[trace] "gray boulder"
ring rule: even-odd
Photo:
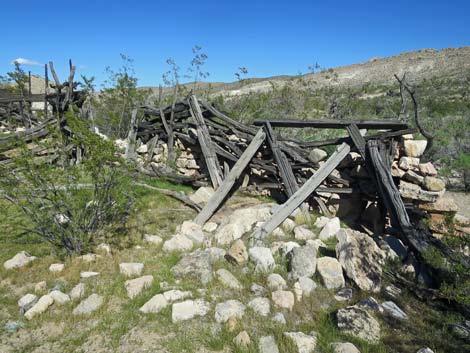
[[[179,261],[179,263],[172,268],[171,271],[176,277],[183,277],[190,276],[194,277],[199,278],[202,284],[208,284],[212,279],[212,259],[210,253],[206,251],[202,250],[196,250],[196,251],[185,256]]]
[[[288,254],[289,264],[288,262],[289,277],[294,280],[296,280],[302,277],[310,277],[314,275],[316,270],[317,252],[315,248],[310,246],[294,247]]]
[[[95,294],[91,294],[88,298],[83,301],[73,310],[73,314],[76,315],[85,315],[90,314],[93,312],[97,310],[102,306],[103,302],[103,297],[99,295],[94,293]]]
[[[270,249],[265,247],[251,247],[248,252],[250,261],[255,264],[255,272],[268,273],[272,271],[275,265],[275,262],[272,253]]]
[[[341,309],[337,313],[337,320],[339,329],[346,333],[365,340],[372,343],[377,343],[380,338],[380,326],[377,320],[368,312],[364,309],[358,306],[351,306]]]

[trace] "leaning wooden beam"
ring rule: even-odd
[[[128,133],[126,149],[125,154],[125,158],[128,160],[134,160],[135,158],[135,149],[137,130],[137,118],[138,110],[134,109],[131,114],[131,119],[129,133]]]
[[[213,187],[217,189],[222,182],[222,179],[220,174],[221,168],[215,152],[213,147],[211,138],[199,105],[196,97],[193,93],[189,98],[190,110],[197,124],[197,129],[198,141],[201,147],[209,173]]]
[[[273,128],[274,127],[282,127],[303,128],[307,127],[316,128],[327,128],[336,129],[345,128],[352,123],[356,124],[361,129],[390,129],[394,130],[407,129],[408,125],[398,120],[387,119],[379,120],[361,120],[341,121],[330,119],[308,120],[299,120],[280,119],[276,120],[269,120]],[[256,120],[254,123],[255,126],[262,126],[267,120]]]
[[[327,177],[347,155],[350,151],[350,146],[344,143],[329,158],[307,182],[273,214],[273,216],[252,234],[252,238],[257,239],[261,239],[272,232],[288,217],[310,196]]]
[[[295,176],[289,163],[285,155],[280,149],[277,139],[272,129],[271,125],[268,120],[264,125],[268,143],[273,153],[279,172],[280,176],[285,187],[285,191],[289,199],[299,188]],[[310,221],[310,216],[308,210],[308,205],[302,205],[302,211],[308,224]]]
[[[194,220],[195,223],[202,225],[206,222],[221,205],[231,190],[233,186],[257,151],[264,141],[266,136],[262,128],[260,129],[250,144],[238,160],[230,171],[228,175],[222,183],[219,188],[211,198],[207,204]]]

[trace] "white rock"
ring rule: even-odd
[[[327,247],[325,243],[322,240],[318,239],[311,239],[306,241],[306,245],[315,248],[318,253],[319,248],[325,248]]]
[[[328,257],[321,257],[317,259],[317,270],[324,284],[327,289],[338,289],[344,287],[345,282],[341,265],[336,258]]]
[[[37,293],[43,292],[47,289],[47,285],[46,281],[41,281],[35,284],[34,292],[35,291]]]
[[[125,287],[129,298],[133,298],[139,294],[143,289],[148,287],[152,284],[153,280],[153,276],[151,275],[147,275],[134,279],[125,281]]]
[[[195,244],[199,244],[203,243],[205,237],[201,226],[191,221],[184,221],[181,227],[180,233],[195,243]]]
[[[197,316],[205,316],[209,312],[210,308],[209,304],[203,300],[199,299],[194,301],[192,300],[187,300],[183,302],[173,304],[172,309],[172,322],[174,323],[191,319]]]
[[[281,227],[284,231],[288,232],[288,233],[293,231],[296,226],[296,222],[289,218],[286,218],[281,225]]]
[[[142,154],[148,153],[148,146],[145,144],[143,144],[139,146],[136,150],[137,153]]]
[[[277,291],[272,292],[272,300],[275,306],[282,309],[292,310],[293,307],[295,302],[294,295],[292,292],[288,291],[281,290],[277,290]]]
[[[294,285],[294,291],[297,301],[301,301],[302,298],[311,296],[317,287],[317,284],[311,279],[307,277],[300,277],[296,283]]]
[[[185,236],[181,234],[176,234],[170,239],[164,242],[163,247],[163,251],[167,252],[180,251],[188,251],[192,249],[193,245],[193,241],[189,239]]]
[[[27,311],[38,301],[38,297],[36,295],[28,293],[18,300],[18,305],[23,313]]]
[[[264,336],[259,339],[259,342],[258,347],[259,353],[279,353],[279,350],[274,336]]]
[[[401,168],[403,170],[417,170],[419,167],[420,162],[419,158],[407,157],[401,157],[399,161],[399,168]]]
[[[172,290],[171,290],[164,292],[163,295],[168,302],[170,303],[189,298],[193,295],[192,294],[190,291]]]
[[[287,284],[284,278],[280,275],[276,273],[271,273],[267,278],[267,287],[274,291],[276,290],[285,289],[287,288]]]
[[[405,154],[409,157],[413,157],[418,158],[422,156],[425,150],[427,145],[427,141],[425,140],[405,140],[404,143]]]
[[[214,189],[210,187],[200,187],[195,193],[189,196],[190,200],[198,204],[206,204],[212,196],[214,193]]]
[[[284,332],[284,336],[292,341],[296,347],[298,353],[311,353],[315,351],[317,340],[316,334],[310,335],[300,332]]]
[[[241,331],[235,338],[234,336],[233,342],[236,346],[243,347],[247,347],[251,342],[251,340],[247,332],[245,331]]]
[[[245,226],[240,223],[228,223],[228,224],[221,226],[218,230],[215,235],[215,239],[218,245],[223,245],[221,246],[227,245],[238,239],[242,237],[245,232]]]
[[[319,228],[323,228],[330,220],[330,218],[323,216],[319,216],[321,217],[317,218],[314,224],[315,227]]]
[[[228,301],[217,304],[215,310],[215,319],[217,323],[224,323],[228,321],[232,317],[239,319],[242,318],[245,310],[245,306],[237,300],[228,300]]]
[[[99,272],[87,271],[85,271],[80,273],[80,278],[84,279],[98,276],[99,274]]]
[[[279,312],[273,316],[272,320],[280,324],[281,324],[285,325],[287,322],[283,314]]]
[[[65,267],[66,266],[62,263],[54,263],[49,266],[49,272],[57,273],[63,271]]]
[[[248,252],[250,261],[255,264],[255,272],[259,273],[260,272],[266,273],[271,272],[275,265],[275,262],[270,249],[265,247],[251,247]]]
[[[322,161],[327,158],[328,155],[326,151],[323,150],[318,148],[315,148],[310,152],[308,157],[310,161],[314,163],[318,163]]]
[[[47,310],[54,302],[53,298],[49,295],[44,295],[26,312],[24,316],[29,320],[40,314],[41,314]]]
[[[64,304],[70,301],[71,300],[70,296],[64,293],[59,290],[54,290],[49,293],[49,295],[53,298],[54,302],[55,303],[60,304]]]
[[[279,248],[279,252],[282,257],[286,257],[295,247],[300,247],[300,245],[299,244],[295,242],[290,241],[282,244]]]
[[[294,229],[294,236],[296,240],[304,240],[313,239],[317,236],[314,233],[303,225],[299,225],[301,226],[296,226]]]
[[[239,290],[243,289],[243,287],[236,277],[230,272],[228,270],[224,269],[220,269],[216,271],[217,279],[225,286],[232,289]]]
[[[159,246],[160,245],[163,243],[163,239],[159,236],[158,235],[144,234],[143,239],[145,242]]]
[[[61,226],[63,226],[70,222],[70,220],[68,216],[64,214],[58,214],[54,216],[54,221]]]
[[[127,277],[131,277],[138,276],[142,273],[144,267],[144,263],[120,263],[119,265],[120,273]]]
[[[106,243],[102,243],[98,245],[96,249],[98,251],[100,251],[108,255],[111,255],[112,253],[111,247],[107,244]]]
[[[83,255],[79,257],[80,260],[86,263],[90,263],[96,261],[96,259],[100,258],[101,256],[96,254],[90,253]]]
[[[20,251],[22,252],[17,253],[14,257],[4,262],[4,268],[7,269],[21,268],[25,266],[29,263],[35,260],[37,258],[34,256],[32,256],[28,253],[24,251]]]
[[[331,346],[333,349],[334,353],[361,353],[354,344],[347,342],[334,342],[336,343],[332,343]]]
[[[319,239],[322,240],[327,240],[335,236],[336,234],[340,229],[340,221],[338,217],[333,217],[335,218],[330,219],[326,225],[324,226],[319,235]]]
[[[262,316],[268,316],[270,312],[270,302],[268,298],[265,298],[257,297],[248,302],[247,306],[253,310],[256,313]]]
[[[213,222],[206,222],[203,227],[203,231],[205,231],[209,233],[212,233],[217,229],[218,225],[217,223]]]
[[[70,292],[69,294],[71,299],[78,299],[82,298],[85,294],[85,284],[83,283],[78,283]]]
[[[94,293],[77,305],[73,311],[73,315],[87,315],[97,310],[102,306],[103,302],[103,297],[95,293]]]
[[[162,294],[157,294],[144,304],[139,310],[140,312],[145,313],[157,313],[166,308],[169,304],[164,295]]]

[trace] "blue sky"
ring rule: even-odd
[[[1,1],[2,33],[0,37],[0,74],[12,69],[11,60],[21,57],[41,64],[53,59],[61,79],[65,80],[68,58],[72,58],[80,74],[96,76],[99,82],[105,79],[105,66],[116,68],[121,64],[119,53],[124,53],[133,58],[140,85],[159,85],[162,81],[161,74],[167,70],[166,59],[172,57],[183,69],[188,66],[192,56],[191,49],[195,44],[202,46],[208,58],[205,70],[210,72],[210,81],[235,81],[234,74],[239,66],[248,67],[249,77],[265,77],[275,75],[305,73],[309,65],[317,62],[324,67],[332,67],[365,61],[375,56],[385,57],[407,51],[425,48],[437,49],[470,45],[470,1],[459,0],[439,1],[362,1],[298,1],[258,1],[254,0],[220,1],[149,1],[89,0],[69,1]],[[25,69],[41,73],[43,68],[29,64]]]

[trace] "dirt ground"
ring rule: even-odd
[[[459,208],[459,212],[458,213],[462,215],[470,218],[470,193],[460,192],[455,192],[447,191],[446,194],[447,195],[453,198],[457,204]]]

